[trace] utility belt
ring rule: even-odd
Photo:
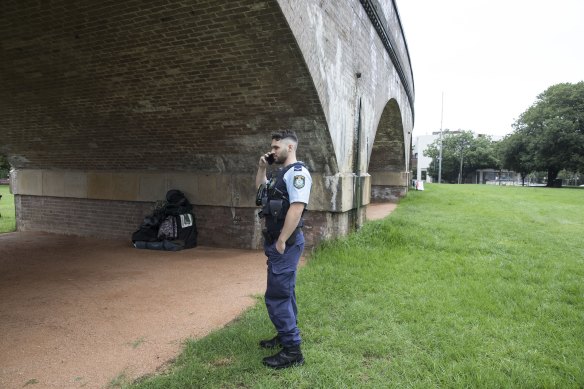
[[[279,232],[273,232],[267,231],[269,230],[265,228],[262,230],[262,234],[267,245],[269,245],[273,244],[277,240],[279,236]],[[289,246],[294,245],[298,234],[301,233],[301,227],[297,227],[286,241],[286,245]]]

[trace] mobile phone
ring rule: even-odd
[[[274,153],[270,153],[266,159],[267,163],[271,165],[272,164],[275,162],[275,158]]]

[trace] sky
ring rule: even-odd
[[[489,134],[498,139],[513,131],[512,123],[536,101],[537,96],[551,86],[559,83],[584,81],[584,0],[396,0],[408,46],[413,70],[415,90],[415,111],[414,136],[427,135],[442,128],[453,130],[470,130],[478,134]]]

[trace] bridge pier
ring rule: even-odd
[[[409,188],[411,173],[406,171],[407,172],[372,172],[371,195],[371,202],[377,203],[380,202],[397,202],[401,198],[406,196]]]

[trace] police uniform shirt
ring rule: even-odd
[[[283,178],[286,185],[289,197],[289,203],[291,204],[296,202],[300,202],[308,205],[312,182],[310,174],[304,166],[300,165],[295,165],[286,172]]]

